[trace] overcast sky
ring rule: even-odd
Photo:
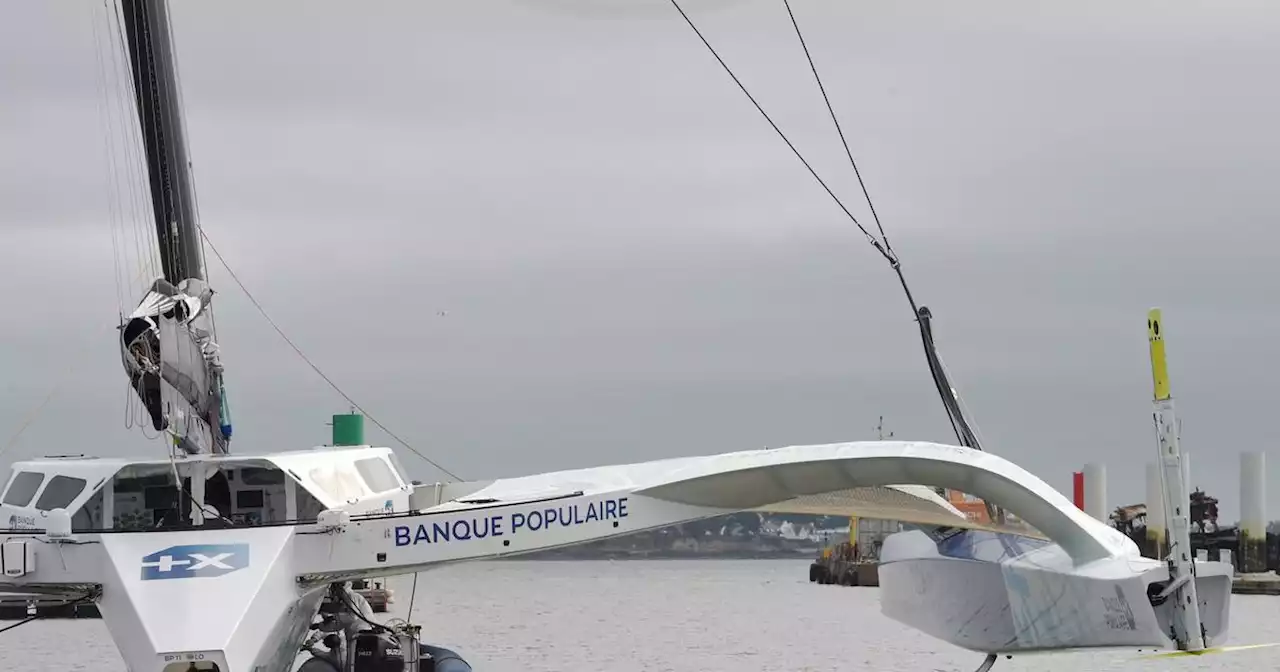
[[[394,431],[465,478],[509,476],[572,467],[785,445],[874,438],[878,415],[898,437],[954,442],[921,353],[917,330],[893,274],[739,92],[666,0],[470,0],[462,2],[239,2],[176,2],[173,17],[203,224],[214,244],[268,312],[326,373]],[[1280,90],[1272,84],[1280,57],[1280,11],[1270,2],[792,2],[915,296],[934,311],[939,349],[991,449],[1070,494],[1070,473],[1091,460],[1108,464],[1111,506],[1143,500],[1143,464],[1155,458],[1144,316],[1151,305],[1165,309],[1172,380],[1196,483],[1221,499],[1226,520],[1238,516],[1239,452],[1272,449],[1280,440],[1271,418],[1277,367],[1266,350],[1279,331],[1275,181],[1280,174]],[[137,254],[113,251],[110,139],[126,128],[101,89],[99,62],[112,62],[102,2],[9,1],[0,5],[0,270],[7,329],[0,355],[0,441],[6,441],[55,386],[57,393],[0,461],[47,453],[162,454],[164,448],[124,426],[126,387],[113,326],[141,298],[142,282],[116,289],[116,260],[137,272]],[[239,452],[296,449],[326,442],[328,417],[346,404],[283,343],[210,254],[211,276]],[[859,216],[867,212],[780,0],[686,0],[686,8],[747,85]],[[1280,453],[1271,452],[1269,514],[1280,518]],[[415,477],[437,479],[435,470],[401,450]]]

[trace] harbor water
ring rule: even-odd
[[[424,626],[424,640],[460,651],[478,672],[845,672],[852,670],[921,672],[974,670],[983,658],[903,628],[879,614],[878,589],[810,584],[807,559],[790,560],[514,561],[465,564],[420,574],[413,619]],[[0,635],[0,669],[30,672],[126,672],[101,620],[38,620]],[[1147,659],[1143,653],[1124,651],[1019,656],[996,663],[996,672],[1169,671],[1280,670],[1280,647],[1174,659]],[[1280,597],[1234,596],[1231,644],[1280,642]],[[406,616],[412,585],[411,576],[391,579],[396,601],[385,618]]]

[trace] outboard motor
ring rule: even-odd
[[[352,672],[405,672],[405,658],[400,639],[391,633],[384,632],[364,631],[355,636],[351,649],[353,657]]]
[[[302,646],[302,652],[310,653],[311,657],[304,661],[296,672],[473,672],[471,666],[454,651],[420,643],[420,627],[401,621],[386,625],[379,624],[371,620],[367,602],[342,583],[330,585],[330,593],[319,609],[320,622],[312,624],[313,633]]]

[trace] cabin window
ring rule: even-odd
[[[314,495],[300,486],[297,491],[297,520],[305,522],[312,522],[318,519],[319,514],[327,508]]]
[[[66,509],[84,489],[87,483],[84,479],[60,475],[56,475],[52,477],[37,501],[36,508],[43,511],[47,511],[60,508]]]
[[[390,466],[381,458],[364,458],[355,461],[355,466],[372,491],[380,493],[400,488],[400,484]]]
[[[311,480],[327,495],[334,500],[343,501],[360,498],[368,495],[369,493],[356,472],[352,471],[349,464],[339,464],[322,466],[311,469],[308,474]]]
[[[18,473],[13,479],[3,500],[3,504],[19,507],[27,507],[44,480],[44,474],[37,472],[30,472],[24,471]]]
[[[278,469],[253,467],[244,467],[239,470],[241,481],[245,486],[283,485],[285,478],[284,472]]]
[[[98,489],[72,516],[72,525],[73,531],[96,531],[104,528],[103,510],[104,496],[104,489]]]
[[[394,452],[390,452],[385,456],[391,465],[395,473],[402,484],[407,482],[406,477],[408,472],[403,465]]]

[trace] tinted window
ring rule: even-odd
[[[83,479],[58,475],[51,478],[36,504],[37,509],[45,511],[60,508],[66,508],[84,489],[87,482]]]
[[[28,506],[44,479],[44,474],[36,472],[19,472],[12,481],[2,503],[9,505],[23,507]]]
[[[245,485],[267,485],[282,484],[284,481],[284,473],[278,469],[249,467],[240,469],[242,481]]]
[[[261,490],[246,490],[236,492],[236,509],[264,508],[264,492]]]
[[[383,492],[400,488],[400,484],[386,461],[380,458],[363,458],[355,461],[355,466],[373,492]]]

